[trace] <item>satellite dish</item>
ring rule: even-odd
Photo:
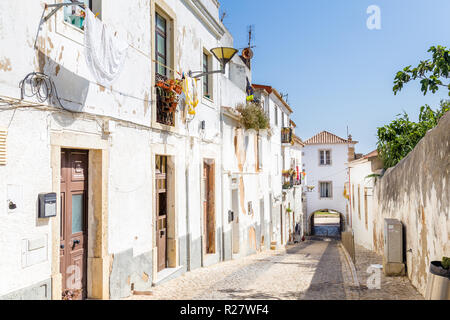
[[[252,48],[247,48],[242,51],[242,57],[247,60],[249,60],[253,58],[254,54],[252,50],[250,49]]]

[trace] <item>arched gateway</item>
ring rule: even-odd
[[[317,210],[313,212],[308,216],[307,223],[308,223],[307,228],[309,235],[323,236],[336,237],[340,237],[341,232],[346,230],[346,222],[345,215],[335,210],[329,209],[324,209],[322,210]]]

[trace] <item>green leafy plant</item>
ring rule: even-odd
[[[291,213],[292,211],[292,209],[291,208],[287,208],[286,211],[286,212]]]
[[[263,109],[259,103],[249,102],[245,104],[240,104],[235,108],[241,115],[241,120],[242,124],[247,130],[251,129],[256,130],[262,130],[270,128],[270,123],[268,118]]]
[[[443,257],[442,260],[442,267],[447,270],[450,269],[450,258],[448,257]]]
[[[427,51],[432,53],[432,59],[430,60],[421,61],[417,67],[413,68],[410,66],[405,67],[403,70],[398,72],[395,77],[393,90],[395,95],[402,90],[405,84],[419,78],[422,86],[421,89],[425,96],[430,90],[433,94],[438,91],[441,86],[447,89],[450,97],[450,81],[444,84],[443,79],[448,79],[450,70],[450,50],[443,46],[433,46]]]
[[[410,120],[408,115],[405,111],[403,115],[397,115],[397,118],[389,124],[383,127],[378,128],[377,137],[378,135],[378,151],[381,159],[382,159],[385,169],[395,166],[405,157],[411,152],[428,131],[436,126],[441,118],[450,108],[450,101],[441,101],[440,109],[434,110],[428,105],[421,107],[418,123]]]

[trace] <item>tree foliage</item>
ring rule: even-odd
[[[446,101],[441,101],[440,109],[434,110],[428,105],[422,106],[420,110],[419,120],[417,123],[410,121],[408,114],[404,111],[403,115],[399,114],[396,119],[386,126],[378,128],[378,151],[380,156],[383,161],[385,169],[392,167],[396,165],[413,150],[420,140],[425,136],[428,131],[436,126],[441,118],[450,108],[450,100]]]
[[[259,130],[270,129],[270,124],[269,119],[262,108],[259,103],[251,102],[246,103],[248,104],[241,104],[237,106],[237,111],[241,113],[242,118],[241,119],[242,125],[247,129]]]
[[[450,50],[443,46],[433,46],[427,51],[432,53],[432,59],[430,60],[421,61],[417,67],[413,68],[410,66],[405,67],[403,70],[398,72],[395,77],[393,90],[395,95],[402,90],[405,84],[416,79],[420,79],[421,86],[421,90],[425,96],[430,90],[433,94],[438,91],[440,87],[445,87],[450,97],[450,81],[444,82],[446,78],[449,79],[450,65]]]

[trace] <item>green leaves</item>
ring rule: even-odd
[[[383,127],[378,128],[377,137],[378,135],[378,150],[380,157],[383,161],[385,169],[395,166],[414,149],[417,144],[426,134],[431,129],[437,125],[440,119],[446,112],[450,110],[450,100],[446,101],[441,101],[440,109],[434,110],[428,105],[422,106],[420,110],[419,119],[418,123],[410,121],[408,114],[405,112],[401,115],[397,115],[397,118],[387,125]]]
[[[405,84],[413,80],[421,79],[421,90],[425,95],[430,91],[435,94],[439,89],[439,87],[444,87],[449,90],[449,97],[450,95],[450,83],[444,84],[441,79],[448,79],[450,75],[450,52],[445,46],[439,46],[435,47],[433,46],[427,51],[432,54],[432,60],[421,61],[416,68],[411,69],[411,66],[406,67],[401,71],[398,72],[395,77],[393,90],[395,95],[402,90]]]
[[[247,129],[262,130],[270,128],[270,124],[269,120],[267,116],[260,105],[256,103],[248,103],[245,105],[241,104],[237,106],[237,110],[241,113],[242,118],[241,119],[243,126]]]

